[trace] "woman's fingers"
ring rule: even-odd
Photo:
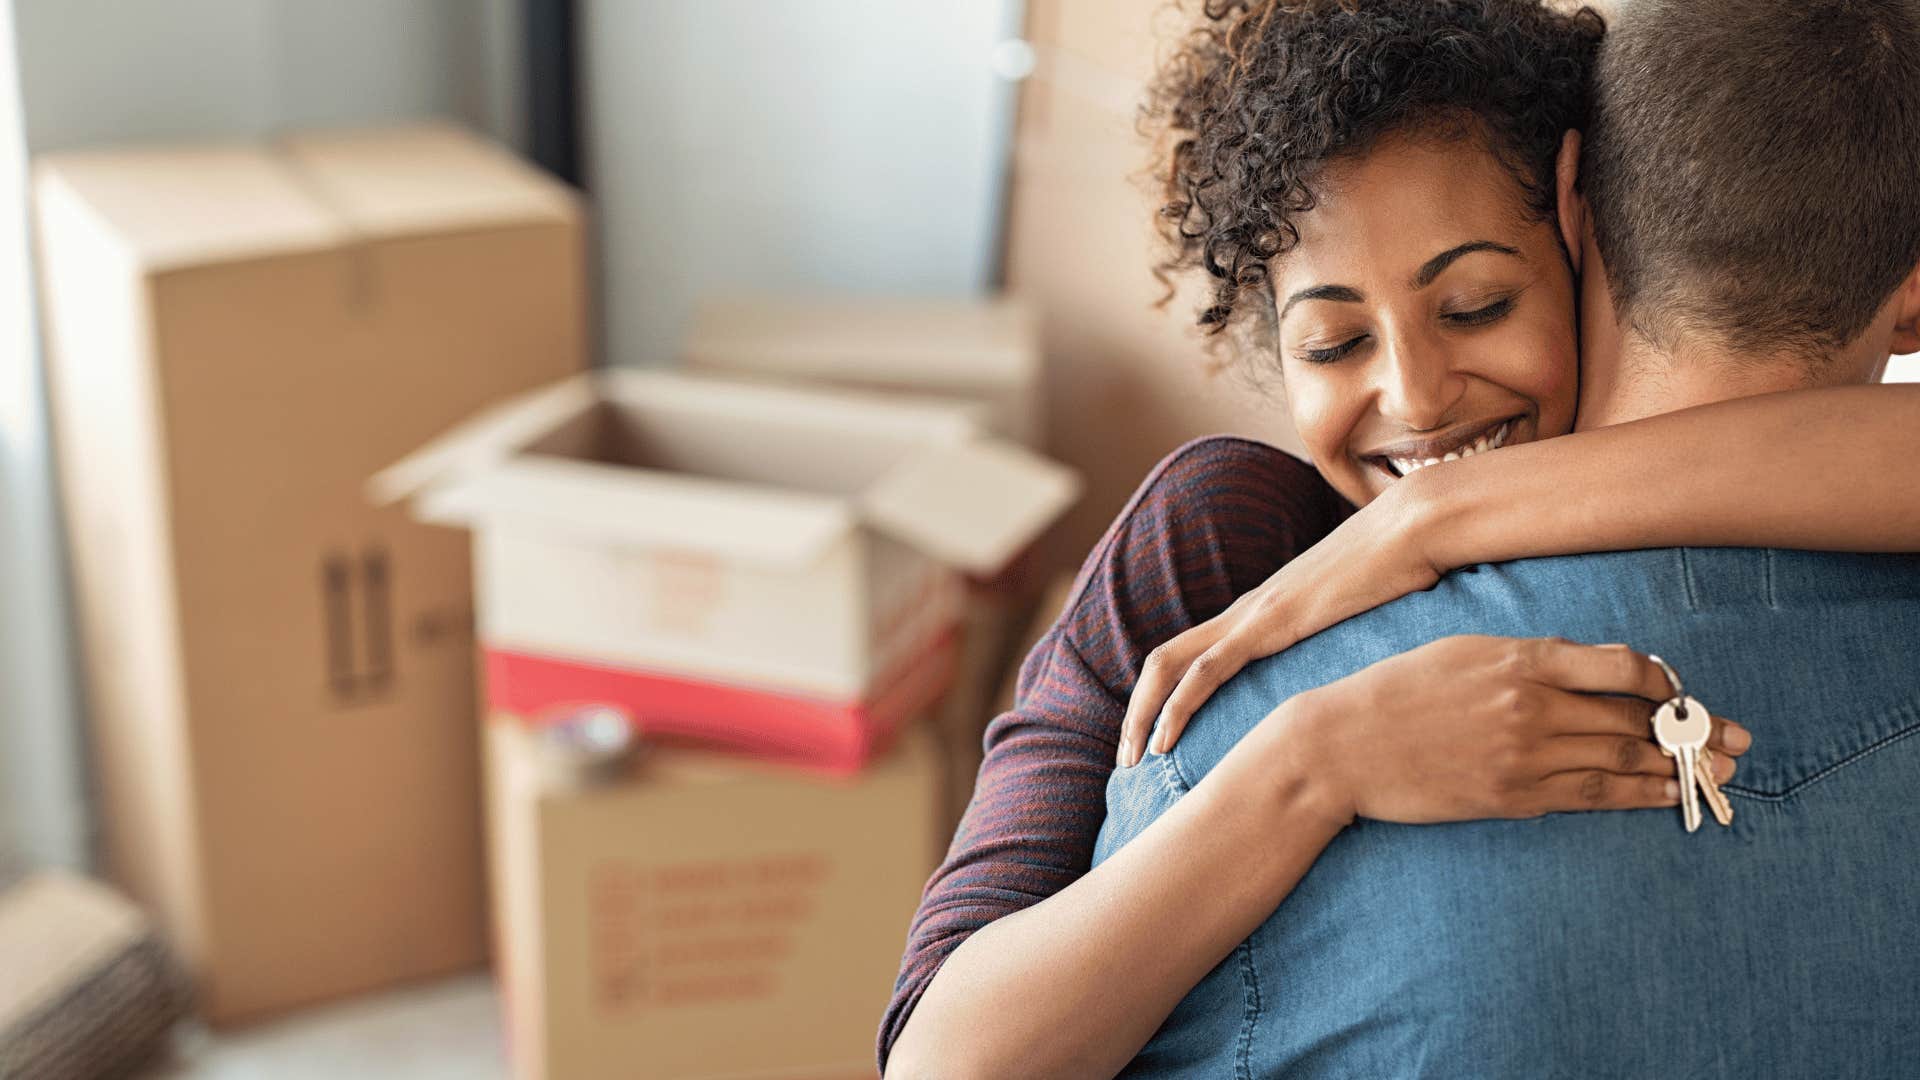
[[[1570,735],[1551,738],[1543,744],[1539,768],[1547,775],[1568,772],[1603,771],[1621,774],[1675,775],[1674,760],[1663,755],[1657,744],[1644,735]]]
[[[1739,724],[1722,717],[1714,717],[1713,729],[1709,741],[1709,746],[1718,755],[1736,757],[1745,753],[1751,746],[1753,741],[1751,733]]]
[[[1518,642],[1520,660],[1534,680],[1560,689],[1590,693],[1630,695],[1650,701],[1664,701],[1672,696],[1672,688],[1661,668],[1645,655],[1624,646],[1611,645],[1591,646],[1556,638],[1538,638]]]
[[[1535,787],[1529,809],[1535,813],[1569,812],[1670,807],[1678,803],[1677,781],[1670,775],[1665,777],[1637,774],[1626,775],[1604,770],[1584,770],[1556,773],[1546,777]]]
[[[1252,653],[1243,643],[1246,638],[1244,625],[1202,653],[1189,665],[1163,707],[1152,737],[1152,750],[1157,753],[1167,753],[1177,741],[1192,716],[1218,688],[1240,671],[1251,658],[1265,653]]]
[[[1552,738],[1543,752],[1542,769],[1549,774],[1569,772],[1603,771],[1626,775],[1639,775],[1673,777],[1677,776],[1675,759],[1665,755],[1654,741],[1642,735],[1572,735]],[[1730,757],[1714,754],[1713,761],[1716,782],[1725,784],[1735,772],[1735,761]]]
[[[1130,698],[1122,724],[1116,763],[1118,767],[1126,768],[1137,764],[1145,752],[1147,741],[1164,704],[1192,662],[1214,644],[1225,632],[1225,624],[1234,616],[1231,611],[1191,628],[1151,651],[1148,655]]]

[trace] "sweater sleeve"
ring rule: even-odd
[[[944,860],[927,884],[911,926],[903,961],[878,1038],[882,1071],[892,1044],[941,964],[967,937],[993,921],[1043,901],[1087,872],[1105,811],[1104,788],[1114,766],[1119,730],[1135,678],[1150,648],[1214,615],[1331,530],[1350,509],[1307,465],[1277,449],[1250,440],[1216,437],[1193,441],[1168,456],[1154,469],[1086,560],[1061,617],[1027,657],[1021,669],[1014,706],[989,724],[974,793]]]

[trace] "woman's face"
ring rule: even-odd
[[[1292,419],[1311,457],[1330,484],[1355,504],[1365,504],[1405,473],[1449,458],[1566,433],[1573,428],[1578,381],[1574,282],[1552,223],[1534,219],[1518,183],[1478,139],[1428,140],[1387,138],[1363,158],[1329,167],[1321,179],[1315,208],[1297,217],[1300,242],[1273,265],[1278,345]]]

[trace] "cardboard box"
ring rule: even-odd
[[[864,762],[905,718],[920,713],[946,686],[964,573],[993,574],[1026,546],[1073,499],[1078,482],[1069,470],[986,434],[957,406],[627,369],[566,380],[479,416],[379,475],[369,489],[378,500],[407,498],[425,520],[472,526],[493,705],[527,715],[590,701],[621,706],[649,733],[710,738],[846,770]]]
[[[986,424],[996,433],[1036,449],[1044,447],[1043,371],[1035,316],[1026,305],[1006,297],[986,301],[913,299],[860,296],[779,297],[730,296],[706,298],[698,308],[681,351],[685,364],[694,371],[757,376],[845,387],[929,395],[973,402],[981,407]]]
[[[502,152],[451,129],[298,136],[273,144],[61,153],[38,162],[36,193],[50,393],[84,659],[106,870],[152,912],[196,973],[208,1018],[228,1022],[405,979],[472,967],[484,959],[477,722],[466,536],[367,505],[362,487],[375,470],[487,402],[543,384],[585,366],[583,256],[579,209],[571,192]]]
[[[540,761],[533,734],[519,718],[498,717],[488,726],[490,815],[497,920],[510,1053],[521,1080],[784,1078],[874,1077],[873,1039],[897,969],[909,921],[941,847],[935,829],[939,765],[926,732],[912,729],[888,754],[855,778],[835,779],[759,762],[682,750],[649,750],[625,782],[577,787],[556,783]]]

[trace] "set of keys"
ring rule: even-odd
[[[1672,667],[1658,657],[1649,655],[1650,659],[1662,669],[1673,689],[1673,696],[1657,709],[1651,719],[1654,736],[1663,754],[1676,759],[1681,811],[1686,830],[1691,834],[1702,824],[1701,803],[1705,802],[1716,820],[1723,827],[1731,825],[1733,815],[1730,803],[1713,776],[1713,755],[1707,744],[1711,734],[1711,715],[1698,700],[1686,694],[1680,679]]]

